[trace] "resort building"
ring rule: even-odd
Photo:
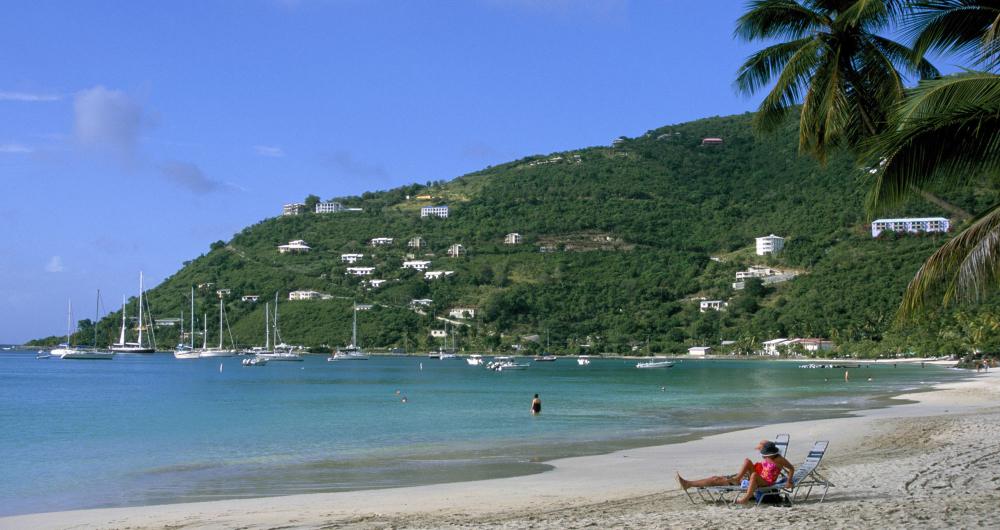
[[[700,302],[699,306],[700,312],[705,312],[711,310],[720,311],[726,307],[729,303],[719,300],[705,300]]]
[[[466,251],[464,246],[460,244],[454,244],[448,247],[447,253],[449,257],[457,257],[465,255]]]
[[[448,218],[449,214],[449,208],[446,204],[442,206],[427,206],[421,208],[421,218],[434,217],[444,218]]]
[[[523,241],[521,234],[517,233],[510,233],[505,236],[504,240],[504,244],[511,245],[521,244]]]
[[[425,271],[424,274],[424,278],[428,280],[440,279],[440,278],[452,275],[454,274],[454,271]]]
[[[370,244],[372,247],[385,246],[392,245],[394,240],[393,238],[387,237],[377,237],[379,238],[374,238],[370,240]]]
[[[756,238],[756,255],[771,255],[779,253],[783,249],[785,240],[782,237],[771,234],[770,235]]]
[[[339,212],[344,211],[344,207],[341,203],[334,201],[327,202],[320,202],[315,205],[315,213],[319,214],[322,213],[335,213]]]
[[[408,248],[420,249],[426,247],[427,245],[426,241],[421,237],[414,237],[409,240],[407,244]]]
[[[420,271],[426,270],[430,265],[432,261],[422,260],[414,260],[412,261],[404,261],[402,264],[402,268],[407,269],[412,269]]]
[[[323,298],[324,294],[316,291],[306,290],[300,291],[293,291],[289,293],[288,299],[291,301],[302,300],[319,299]]]
[[[279,253],[283,254],[290,253],[308,253],[312,248],[308,246],[304,240],[294,240],[285,245],[279,245],[278,247]]]
[[[368,276],[374,273],[375,267],[347,267],[345,274],[349,275],[360,276]]]
[[[364,254],[360,253],[348,253],[346,254],[341,254],[340,256],[341,262],[350,263],[352,264],[364,258]]]
[[[241,297],[241,301],[243,302],[247,302],[256,303],[259,299],[259,295],[246,295]]]
[[[283,205],[282,214],[284,216],[290,216],[299,215],[305,212],[306,207],[304,203],[291,203]]]
[[[705,346],[697,346],[688,348],[688,354],[692,356],[698,356],[703,357],[711,351],[711,347]]]
[[[454,308],[449,311],[449,316],[453,318],[464,319],[471,319],[475,318],[475,309],[471,308]]]
[[[710,146],[723,145],[724,143],[723,138],[711,137],[703,138],[701,142],[701,146]]]
[[[879,219],[874,221],[871,226],[871,231],[872,237],[878,237],[883,231],[904,232],[912,233],[919,232],[946,232],[950,229],[949,219],[940,217],[934,217],[932,218],[909,218],[887,219]]]
[[[783,347],[789,340],[785,338],[779,338],[763,342],[762,345],[763,348],[761,354],[763,355],[776,356],[780,355],[779,347]]]

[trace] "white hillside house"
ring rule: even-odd
[[[950,227],[949,220],[945,218],[937,217],[931,218],[909,218],[887,219],[879,219],[872,222],[871,229],[872,237],[878,237],[883,231],[904,232],[947,232]]]
[[[330,296],[320,292],[309,290],[290,291],[288,299],[291,301],[319,299]]]
[[[358,276],[369,276],[374,273],[375,267],[347,267],[345,274],[349,275]]]
[[[785,238],[771,234],[770,235],[756,238],[756,255],[773,255],[779,253],[784,248]]]
[[[282,216],[292,216],[299,215],[305,212],[306,207],[304,203],[291,203],[287,204],[284,204],[282,210]]]
[[[504,244],[511,245],[515,245],[523,243],[523,238],[521,234],[517,233],[510,233],[505,236],[504,240]]]
[[[315,213],[319,214],[324,213],[335,213],[340,212],[344,210],[344,206],[340,203],[335,201],[329,201],[327,202],[320,202],[316,204],[314,209]]]
[[[449,208],[446,204],[441,206],[429,206],[421,208],[421,218],[435,217],[442,218],[449,218]]]
[[[280,254],[295,253],[308,253],[311,249],[304,240],[295,240],[290,242],[287,244],[278,246],[278,250]]]
[[[453,318],[464,319],[471,319],[475,318],[476,309],[472,308],[454,308],[449,311],[449,316]]]
[[[448,247],[447,253],[449,257],[459,257],[466,254],[466,250],[464,246],[460,244],[454,244]]]
[[[729,303],[719,300],[704,300],[699,303],[700,312],[704,312],[712,310],[716,311],[720,311],[724,309]]]
[[[244,302],[256,303],[259,299],[259,295],[245,295],[241,297],[241,301]]]
[[[354,264],[364,258],[364,253],[347,253],[340,255],[341,262]]]
[[[402,268],[407,269],[412,269],[420,271],[424,271],[431,265],[431,261],[423,260],[412,260],[410,261],[404,261],[402,264]]]
[[[407,244],[408,248],[418,249],[425,248],[427,245],[426,241],[421,237],[414,237],[409,240]]]
[[[372,247],[385,246],[392,245],[394,240],[393,238],[389,237],[378,237],[370,240],[370,244]]]
[[[453,275],[455,271],[424,271],[424,278],[427,280],[434,280]]]

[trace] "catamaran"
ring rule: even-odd
[[[194,308],[194,289],[192,286],[191,291],[191,304],[190,311],[191,311],[189,344],[179,343],[174,352],[174,357],[178,359],[198,359],[200,356],[200,352],[194,348],[195,323]],[[183,330],[183,322],[182,324],[182,332]]]
[[[351,344],[343,348],[338,348],[334,355],[328,358],[327,361],[360,360],[368,360],[369,356],[364,352],[358,344],[357,335],[357,316],[358,310],[355,303],[354,308],[352,331],[352,339]]]
[[[139,281],[139,290],[137,330],[138,336],[136,342],[126,342],[126,312],[125,308],[126,302],[125,296],[123,296],[122,311],[122,322],[119,341],[110,346],[110,350],[115,353],[132,354],[149,354],[155,352],[155,347],[143,342],[143,332],[145,328],[143,313],[144,298],[143,297],[143,275],[140,270]]]

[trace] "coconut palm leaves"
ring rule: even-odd
[[[923,78],[937,76],[937,71],[926,61],[913,59],[912,49],[876,34],[904,10],[903,2],[898,0],[756,0],[748,3],[748,11],[738,20],[735,35],[747,41],[792,39],[768,47],[750,56],[739,70],[735,84],[740,93],[751,94],[773,82],[774,86],[761,103],[755,121],[756,127],[766,131],[776,129],[794,106],[801,104],[799,130],[799,149],[825,162],[829,149],[839,145],[854,148],[864,139],[882,130],[885,126],[887,111],[904,96],[904,87],[900,71]]]
[[[929,51],[954,53],[964,57],[978,68],[991,69],[997,66],[1000,59],[1000,0],[919,0],[913,2],[914,12],[903,22],[904,31],[913,38],[915,51],[921,55]]]

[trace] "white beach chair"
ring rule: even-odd
[[[802,465],[796,468],[793,479],[793,490],[786,489],[787,481],[784,477],[771,486],[756,489],[755,495],[757,506],[761,503],[765,496],[776,494],[780,495],[791,504],[797,500],[801,492],[805,491],[802,501],[808,500],[813,488],[823,488],[819,503],[824,501],[829,489],[835,485],[824,477],[820,472],[818,468],[829,446],[829,441],[816,441]]]
[[[743,491],[745,490],[738,485],[731,485],[729,486],[716,486],[695,488],[695,492],[700,500],[704,502],[712,502],[716,503],[727,502],[726,496]],[[790,434],[783,433],[776,436],[773,441],[780,451],[781,456],[785,456],[790,442]],[[684,490],[690,500],[694,503],[696,503],[695,499],[688,490]]]

